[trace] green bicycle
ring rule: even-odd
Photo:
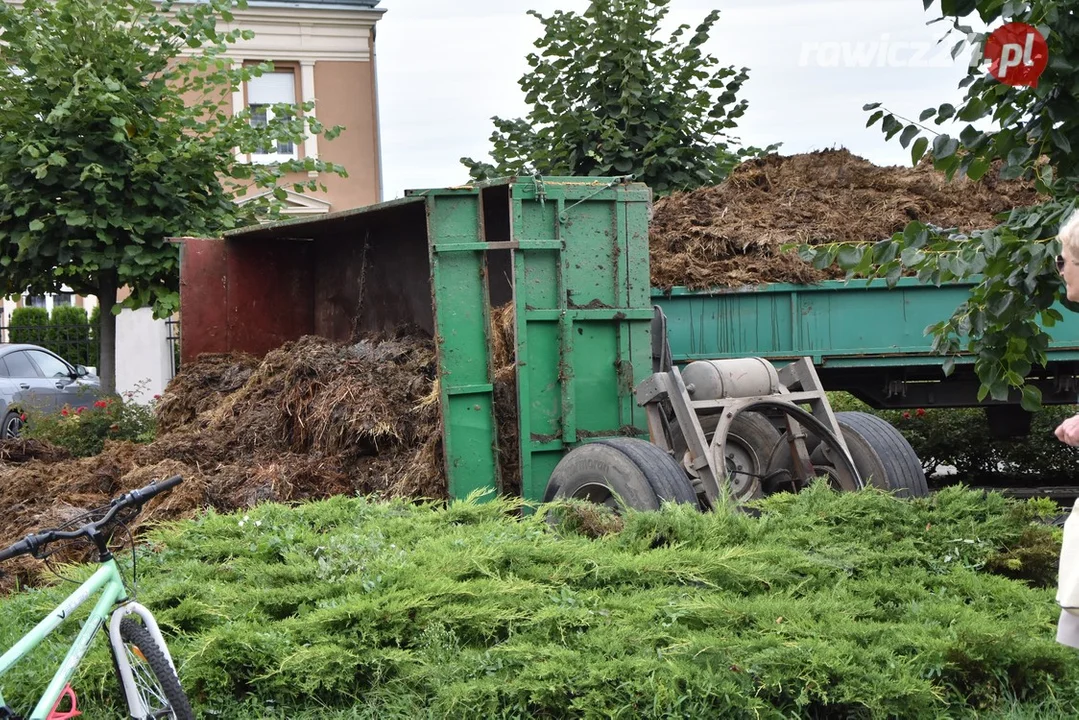
[[[123,495],[97,511],[92,511],[60,528],[33,534],[0,552],[0,562],[27,553],[39,559],[46,558],[46,549],[50,544],[84,538],[92,541],[97,551],[100,568],[0,658],[0,678],[96,593],[100,596],[41,698],[26,720],[45,720],[76,717],[79,713],[69,682],[95,636],[108,620],[108,634],[115,667],[131,718],[138,720],[157,718],[193,720],[195,716],[178,680],[173,662],[157,624],[149,610],[136,602],[125,585],[116,561],[109,549],[109,541],[116,526],[130,522],[151,498],[178,485],[182,480],[179,475]],[[0,687],[0,720],[23,720],[6,704]],[[93,516],[101,517],[71,530],[62,529]],[[65,697],[72,706],[62,713],[58,707]]]

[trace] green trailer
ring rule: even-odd
[[[182,353],[241,351],[259,353],[307,333],[341,340],[407,325],[426,331],[435,341],[444,467],[451,497],[464,497],[477,490],[515,490],[530,501],[566,496],[653,509],[665,500],[708,508],[729,498],[738,502],[781,490],[798,490],[817,476],[828,475],[837,488],[854,489],[869,481],[913,496],[927,492],[921,464],[897,430],[869,414],[832,412],[811,359],[803,357],[786,364],[748,357],[687,357],[680,339],[669,346],[666,337],[686,338],[680,315],[672,323],[654,306],[649,271],[648,223],[652,198],[649,187],[620,178],[529,177],[504,179],[462,187],[410,191],[399,200],[315,218],[287,221],[234,231],[217,241],[186,240],[181,255],[181,313],[200,320],[184,333]],[[509,314],[510,373],[494,361],[507,330],[494,324]]]
[[[973,370],[973,355],[958,355],[952,375],[943,374],[944,357],[932,351],[932,338],[924,334],[925,327],[946,319],[968,296],[972,283],[955,282],[937,286],[922,284],[914,278],[902,278],[892,290],[881,280],[826,281],[816,285],[772,284],[736,289],[653,291],[653,302],[663,309],[668,319],[668,335],[675,362],[684,363],[706,358],[763,357],[779,364],[803,357],[811,358],[826,389],[849,392],[874,408],[986,407],[991,424],[1002,436],[1029,429],[1029,415],[1019,408],[1020,394],[1014,391],[1007,401],[977,400],[978,382]],[[1053,327],[1046,368],[1034,368],[1027,381],[1041,388],[1045,404],[1074,404],[1079,372],[1079,315],[1057,304],[1064,320]]]

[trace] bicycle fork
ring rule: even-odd
[[[174,673],[176,669],[164,639],[154,618],[148,609],[135,601],[125,603],[113,611],[109,625],[109,639],[116,662],[120,682],[123,689],[131,717],[137,720],[149,717],[150,709],[146,707],[138,691],[130,661],[120,631],[121,620],[128,615],[138,615],[146,629],[156,642]]]

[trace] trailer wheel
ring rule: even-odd
[[[930,494],[922,465],[911,445],[897,429],[884,420],[872,414],[862,412],[847,411],[834,413],[855,466],[865,482],[876,487],[894,491],[897,497],[923,497]]]
[[[586,500],[618,509],[623,505],[639,510],[658,510],[662,502],[670,501],[698,506],[697,498],[689,479],[676,461],[658,447],[648,442],[634,438],[610,438],[584,444],[568,452],[554,469],[544,493],[544,501],[548,502],[558,498],[573,498]]]
[[[728,479],[731,495],[740,504],[763,496],[761,478],[773,468],[769,468],[769,458],[781,440],[781,435],[765,416],[756,412],[742,412],[735,417],[727,434],[726,445],[727,456],[723,463]],[[707,441],[711,445],[721,416],[711,415],[699,419]]]

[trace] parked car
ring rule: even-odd
[[[81,365],[73,365],[46,348],[28,344],[0,344],[0,418],[0,437],[7,439],[19,436],[27,409],[45,412],[57,412],[66,405],[77,406],[91,404],[101,396],[100,379]]]

